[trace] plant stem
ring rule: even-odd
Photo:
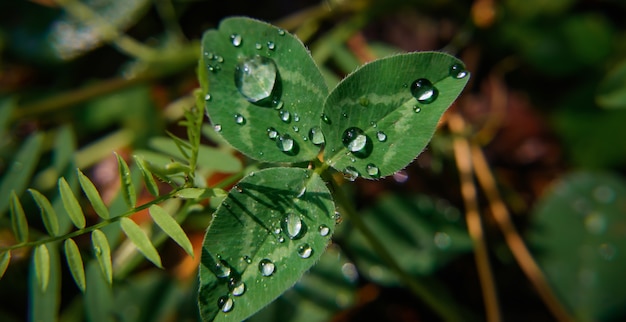
[[[468,317],[462,317],[458,309],[458,307],[448,295],[440,292],[436,293],[425,286],[426,282],[417,277],[409,275],[400,265],[374,233],[369,228],[357,213],[351,202],[339,185],[328,171],[323,171],[322,175],[325,180],[330,183],[333,189],[335,199],[344,211],[347,219],[361,232],[374,250],[388,266],[410,290],[414,294],[422,300],[435,312],[446,321],[467,321]]]

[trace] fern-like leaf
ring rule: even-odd
[[[50,257],[48,249],[45,243],[36,247],[34,253],[34,266],[37,280],[41,290],[45,292],[48,286],[50,274]]]
[[[126,162],[119,154],[115,153],[118,163],[118,169],[121,181],[121,187],[123,196],[125,201],[129,208],[134,208],[136,204],[136,190],[132,181],[130,170]]]
[[[32,189],[28,189],[36,203],[40,209],[43,222],[46,229],[51,236],[57,236],[59,232],[59,227],[58,218],[56,213],[49,200],[42,194],[36,190]]]
[[[105,234],[97,229],[92,232],[92,242],[94,253],[99,265],[100,269],[104,276],[106,281],[110,284],[112,284],[112,270],[111,253],[109,244]]]
[[[122,218],[120,221],[121,227],[126,235],[133,243],[144,256],[153,263],[160,268],[162,268],[161,260],[157,250],[155,248],[151,242],[149,238],[145,233],[135,222],[128,218]]]
[[[0,278],[2,278],[7,269],[10,262],[11,257],[11,253],[10,251],[6,251],[1,254],[0,255]]]
[[[164,209],[156,205],[152,205],[149,209],[149,213],[154,221],[163,231],[186,251],[190,256],[194,257],[193,248],[191,243],[187,236],[176,220],[169,215]]]
[[[84,267],[81,255],[77,245],[76,244],[73,239],[69,238],[64,243],[64,250],[66,258],[67,263],[74,280],[81,291],[84,293],[86,288],[86,281]]]
[[[158,186],[155,181],[153,176],[149,169],[149,168],[146,164],[144,159],[136,155],[132,157],[135,159],[136,164],[140,170],[142,174],[145,185],[148,192],[155,197],[159,195],[159,191]]]
[[[70,219],[75,226],[79,229],[84,228],[86,223],[84,215],[79,203],[73,193],[68,183],[64,178],[60,178],[58,182],[60,197],[61,195],[63,205]]]
[[[22,243],[28,241],[28,225],[26,217],[18,196],[16,194],[15,191],[11,191],[10,208],[12,228],[18,242]]]
[[[77,170],[79,182],[83,191],[94,209],[98,216],[105,220],[110,218],[110,215],[108,209],[104,203],[97,190],[95,186],[88,177],[83,174],[80,170]]]

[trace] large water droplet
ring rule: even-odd
[[[371,163],[366,166],[366,170],[369,176],[370,175],[372,177],[377,178],[380,176],[380,172],[379,168],[375,165]]]
[[[301,258],[308,258],[312,255],[313,251],[313,249],[309,246],[311,245],[304,243],[306,244],[299,245],[297,250],[298,254]]]
[[[293,155],[297,154],[298,150],[298,146],[296,142],[293,140],[289,134],[284,134],[280,136],[279,136],[277,140],[276,141],[277,147],[283,152],[289,155]]]
[[[314,126],[316,127],[311,128],[309,132],[309,138],[313,144],[317,145],[321,145],[325,143],[325,139],[321,129],[319,126]]]
[[[242,44],[242,39],[241,35],[237,34],[232,34],[230,37],[231,41],[233,45],[233,46],[238,47]]]
[[[275,50],[276,46],[274,42],[270,41],[268,41],[267,44],[268,49],[271,50]]]
[[[275,270],[275,265],[271,260],[267,259],[262,259],[259,263],[259,268],[258,266],[260,273],[264,276],[270,276],[274,274]]]
[[[234,301],[229,297],[227,296],[223,296],[218,299],[218,303],[217,304],[220,309],[225,313],[229,312],[233,309],[234,305]]]
[[[344,177],[346,179],[350,181],[354,181],[358,178],[360,174],[359,173],[354,167],[350,166],[343,171]]]
[[[235,69],[235,84],[240,93],[251,103],[262,103],[269,99],[271,101],[272,94],[279,80],[277,67],[273,60],[269,58],[257,55],[238,64]]]
[[[221,132],[222,128],[220,124],[215,124],[213,127],[216,132]]]
[[[344,131],[342,138],[342,141],[344,145],[349,151],[354,152],[359,152],[364,151],[368,142],[368,137],[364,134],[363,130],[356,127],[351,127]]]
[[[328,235],[330,232],[330,228],[328,226],[324,225],[320,225],[319,228],[319,234],[324,237]]]
[[[387,139],[387,135],[382,131],[378,131],[376,134],[376,136],[379,142],[385,142]]]
[[[225,278],[229,276],[230,276],[231,270],[230,266],[228,265],[226,261],[219,259],[218,259],[215,266],[215,270],[214,272],[218,278]]]
[[[450,247],[451,243],[452,242],[450,237],[447,233],[443,232],[436,232],[433,239],[434,243],[439,249],[444,250]]]
[[[462,65],[457,63],[458,64],[453,64],[450,68],[449,72],[450,76],[457,79],[461,79],[466,77],[468,73]]]
[[[423,104],[427,104],[431,103],[435,101],[438,95],[438,89],[428,80],[423,78],[417,80],[412,83],[410,89],[412,94],[419,102]]]
[[[239,114],[235,114],[234,117],[236,124],[243,125],[246,123],[246,122],[245,118],[241,115]]]
[[[239,296],[243,295],[246,289],[245,283],[240,280],[234,278],[230,278],[228,286],[231,292],[234,296]]]
[[[306,229],[304,224],[302,220],[299,215],[291,212],[286,215],[281,224],[283,230],[287,235],[291,239],[297,239],[301,238],[304,234]]]
[[[211,94],[206,94],[205,97],[205,101],[211,101],[212,97]]]
[[[267,133],[269,138],[273,140],[274,140],[278,137],[278,133],[276,129],[272,127],[271,127],[267,129]]]
[[[282,121],[286,123],[289,123],[291,120],[291,115],[289,111],[285,110],[280,110],[279,112],[279,116]]]

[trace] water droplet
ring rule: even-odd
[[[242,44],[242,39],[241,35],[237,34],[234,34],[230,35],[230,37],[231,41],[233,45],[233,46],[238,47]]]
[[[399,183],[403,183],[407,181],[409,177],[408,173],[406,171],[402,170],[399,171],[393,174],[393,177],[395,181]]]
[[[438,91],[430,81],[426,79],[422,78],[417,80],[412,83],[410,89],[412,94],[419,102],[423,104],[427,104],[431,103],[435,101],[438,95]]]
[[[295,122],[299,122],[300,120],[300,116],[296,113],[294,113],[294,120]]]
[[[449,235],[447,233],[443,232],[436,232],[433,239],[434,243],[439,249],[444,250],[450,247],[451,243],[451,239]]]
[[[335,222],[336,224],[340,224],[343,220],[343,218],[339,212],[337,211],[335,211],[334,216]]]
[[[291,115],[289,111],[284,110],[280,110],[279,114],[280,118],[283,122],[288,123],[291,121]]]
[[[351,127],[344,131],[342,138],[342,141],[344,145],[349,151],[354,152],[363,152],[365,149],[368,142],[368,137],[364,134],[363,130],[356,127]]]
[[[234,278],[230,278],[228,286],[234,296],[239,296],[243,295],[246,289],[245,283],[241,281]]]
[[[216,264],[215,266],[215,270],[214,272],[218,278],[225,278],[229,276],[231,272],[231,268],[229,266],[224,260],[218,259]]]
[[[206,94],[205,99],[206,102],[211,101],[212,97],[211,94]]]
[[[281,228],[275,228],[274,231],[274,233],[278,235],[279,234],[283,231],[282,230]]]
[[[372,128],[377,128],[377,123],[374,121],[370,121],[370,126],[374,127]]]
[[[298,254],[301,258],[308,258],[312,255],[313,251],[313,249],[309,246],[311,245],[304,243],[306,244],[299,245],[297,250]]]
[[[255,47],[257,50],[261,50],[262,48],[262,44],[258,43],[257,44],[256,42]]]
[[[319,228],[319,234],[324,237],[328,235],[330,232],[330,228],[328,226],[324,225],[320,225]]]
[[[275,50],[275,46],[276,47],[274,42],[268,41],[267,44],[268,49],[271,50]]]
[[[608,224],[605,216],[598,212],[593,212],[585,217],[584,222],[585,227],[589,233],[597,235],[603,234],[606,230]]]
[[[307,189],[305,185],[299,192],[297,196],[296,194],[296,198],[302,198],[306,192]]]
[[[286,134],[284,134],[280,136],[279,135],[278,140],[276,140],[277,147],[283,152],[289,155],[293,155],[297,154],[298,150],[296,142],[292,139],[290,135]]]
[[[235,69],[235,84],[240,93],[251,103],[261,103],[268,99],[272,94],[277,83],[278,77],[278,71],[274,61],[266,57],[257,55],[238,64]]]
[[[299,132],[299,127],[294,125],[292,128],[296,133]]]
[[[282,109],[284,105],[283,101],[278,100],[274,100],[273,99],[272,104],[274,107],[274,109],[278,110]]]
[[[387,139],[387,135],[382,131],[378,131],[376,134],[376,136],[379,142],[385,142]]]
[[[220,124],[215,124],[213,127],[216,132],[221,132],[222,128]]]
[[[286,32],[284,32],[286,31],[282,29],[278,29],[278,35],[283,36],[284,36]]]
[[[240,125],[244,125],[246,122],[245,118],[241,115],[240,114],[236,114],[234,115],[235,121],[236,123]]]
[[[369,175],[376,178],[380,176],[380,172],[379,168],[375,165],[371,163],[366,166],[366,170]]]
[[[325,139],[321,129],[319,126],[314,126],[316,127],[311,128],[309,132],[309,138],[313,144],[317,145],[321,145],[325,143]]]
[[[216,55],[214,58],[218,63],[222,63],[224,62],[224,58],[221,56]]]
[[[218,307],[225,313],[229,312],[233,309],[234,305],[234,301],[229,297],[227,296],[223,296],[218,299]]]
[[[259,263],[259,268],[258,266],[260,273],[264,276],[270,276],[274,274],[275,270],[275,265],[271,260],[267,259],[262,259]]]
[[[449,72],[450,76],[457,79],[461,79],[466,77],[468,73],[467,72],[465,68],[460,64],[456,63],[458,64],[453,64],[450,68]]]
[[[250,256],[246,255],[243,258],[244,261],[249,264],[252,262],[252,258]]]
[[[279,237],[277,238],[279,239],[277,239],[279,243],[283,243],[285,240],[285,238],[281,236]]]
[[[322,114],[321,117],[322,121],[327,124],[330,125],[332,122],[331,121],[326,114]]]
[[[205,57],[206,55],[207,59],[212,60],[214,58],[214,54],[210,52],[205,52]]]
[[[355,282],[358,278],[358,272],[355,265],[352,263],[344,263],[341,268],[342,274],[347,280],[351,282]]]
[[[278,133],[277,130],[272,127],[271,127],[267,129],[268,137],[273,140],[274,140],[278,137]]]
[[[367,107],[369,104],[369,99],[365,97],[360,97],[359,100],[359,104],[364,107]]]
[[[348,114],[344,112],[343,114],[342,112],[342,117],[347,118],[348,116]]]
[[[354,167],[350,166],[343,171],[344,177],[346,179],[350,181],[354,181],[358,178],[360,174],[359,173]]]
[[[420,107],[416,105],[413,107],[414,112],[416,113],[420,113],[421,111],[421,107]]]
[[[302,220],[299,215],[291,212],[286,215],[281,224],[283,230],[287,235],[291,239],[298,239],[304,236],[305,230],[305,226]]]

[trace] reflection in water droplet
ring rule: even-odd
[[[313,251],[313,250],[309,245],[309,244],[304,243],[306,244],[299,245],[297,250],[298,254],[301,258],[308,258],[312,255]]]
[[[376,178],[380,176],[380,172],[379,168],[375,165],[371,163],[366,166],[366,170],[368,174],[372,177]]]
[[[283,243],[285,240],[285,238],[281,236],[279,237],[277,238],[279,239],[277,239],[279,243]]]
[[[438,89],[428,80],[423,78],[417,80],[412,83],[410,89],[412,94],[419,102],[423,104],[427,104],[431,103],[435,101],[438,95]]]
[[[322,121],[327,124],[330,125],[332,122],[331,121],[326,114],[322,114],[321,117]]]
[[[271,276],[274,274],[275,270],[275,266],[273,262],[271,260],[267,259],[262,259],[259,263],[259,268],[258,266],[260,273],[264,276]]]
[[[244,125],[246,122],[245,118],[241,115],[239,114],[235,114],[234,117],[236,123],[240,125]]]
[[[274,42],[268,41],[267,44],[268,49],[270,50],[274,50],[275,48],[276,47]]]
[[[245,291],[246,290],[245,283],[235,278],[231,278],[229,281],[228,286],[231,292],[234,296],[241,296]]]
[[[232,34],[230,37],[231,41],[233,45],[233,46],[238,47],[242,44],[242,39],[241,35],[237,34]]]
[[[319,126],[314,126],[316,127],[311,128],[309,132],[309,138],[313,144],[317,145],[321,145],[325,143],[325,139],[321,129]]]
[[[235,84],[240,93],[250,102],[255,103],[259,103],[269,98],[276,85],[277,79],[277,68],[273,60],[269,58],[257,55],[238,64],[235,69]]]
[[[354,152],[360,152],[364,150],[367,144],[368,137],[364,134],[363,130],[356,127],[351,127],[344,131],[342,138],[342,141],[344,145],[349,151]]]
[[[205,99],[205,101],[211,101],[212,97],[211,94],[206,94]]]
[[[379,142],[385,142],[387,139],[387,135],[382,131],[378,131],[376,134],[377,138]]]
[[[288,123],[291,121],[291,115],[289,111],[284,110],[280,110],[279,115],[280,118],[283,122]]]
[[[408,173],[404,170],[401,170],[393,174],[393,177],[395,181],[399,183],[403,183],[407,181],[409,177]]]
[[[215,124],[213,127],[216,132],[220,132],[222,129],[221,125],[219,124]]]
[[[450,247],[451,243],[451,239],[449,235],[447,233],[443,232],[436,232],[434,236],[434,243],[439,249],[444,250]]]
[[[604,243],[600,245],[598,250],[601,256],[604,260],[611,261],[614,259],[617,252],[617,248],[611,243]]]
[[[330,228],[328,226],[324,225],[320,225],[319,228],[319,233],[320,235],[325,237],[326,236],[330,233]]]
[[[289,134],[284,134],[280,136],[279,135],[278,140],[276,140],[277,147],[283,152],[289,155],[293,155],[297,154],[298,150],[297,146],[295,142],[291,137]]]
[[[223,296],[218,299],[218,303],[217,304],[220,309],[225,313],[229,312],[233,309],[234,305],[234,301],[229,297],[227,296]]]
[[[594,197],[598,202],[607,204],[613,202],[615,199],[615,193],[613,189],[612,188],[605,185],[602,185],[595,188],[594,187],[593,194]]]
[[[255,46],[256,49],[258,50],[262,49],[262,44],[258,43],[256,43]]]
[[[606,230],[607,226],[607,220],[603,214],[598,212],[592,212],[585,217],[584,222],[585,227],[589,233],[597,235],[603,234]]]
[[[225,278],[229,276],[231,272],[231,268],[229,266],[224,260],[218,259],[215,266],[215,270],[214,272],[218,278]]]
[[[415,105],[413,109],[415,113],[420,113],[421,111],[421,107],[420,107],[416,105]]]
[[[461,79],[466,77],[468,73],[467,72],[464,67],[460,64],[456,63],[451,66],[449,72],[450,76],[457,79]]]
[[[271,127],[267,129],[268,137],[273,140],[277,138],[278,134],[277,130],[272,127]]]
[[[290,239],[297,239],[301,238],[304,234],[305,230],[304,224],[299,215],[292,212],[290,212],[284,218],[281,225],[284,231]]]
[[[359,173],[354,167],[350,166],[343,171],[344,177],[346,179],[349,181],[354,181],[358,178],[360,174]]]

